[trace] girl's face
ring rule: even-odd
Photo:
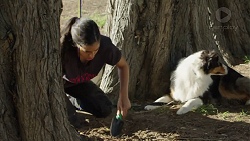
[[[101,42],[96,42],[91,45],[87,45],[81,46],[77,45],[77,47],[78,47],[80,51],[80,55],[81,61],[89,61],[93,59],[94,59],[95,56],[99,49],[100,43]]]

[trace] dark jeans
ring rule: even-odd
[[[72,110],[72,106],[73,105],[73,106],[79,110],[82,110],[90,113],[94,115],[95,117],[100,118],[104,118],[111,114],[112,112],[112,103],[108,98],[104,92],[95,84],[91,81],[87,82],[81,83],[71,87],[63,89],[65,90],[65,91],[69,96],[68,95],[69,101],[67,103],[67,108],[69,116],[70,118],[74,113],[75,115],[75,110],[76,109]],[[69,103],[73,104],[72,105],[71,105]]]

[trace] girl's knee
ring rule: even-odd
[[[109,116],[112,112],[112,105],[108,105],[110,106],[102,107],[102,108],[101,112],[97,113],[96,116],[98,118],[105,118]]]

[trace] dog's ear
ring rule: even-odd
[[[211,51],[210,50],[207,56],[207,61],[206,59],[207,63],[206,61],[207,65],[206,68],[209,69],[210,69],[212,64],[217,63],[219,61],[219,57],[217,52],[214,50]]]
[[[218,53],[214,50],[213,50],[211,51],[210,51],[208,55],[209,57],[208,61],[210,62],[213,61],[219,61],[219,57]]]
[[[202,50],[201,55],[201,56],[205,55],[205,56],[209,54],[209,51],[207,50]]]
[[[207,50],[202,50],[200,55],[200,59],[204,62],[207,62],[209,51]]]

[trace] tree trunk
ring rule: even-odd
[[[129,63],[130,67],[130,75],[129,94],[130,98],[135,100],[154,99],[169,92],[170,78],[171,73],[175,68],[180,59],[189,55],[194,52],[204,49],[214,49],[220,53],[223,61],[229,65],[234,65],[242,62],[245,55],[249,55],[250,37],[249,39],[250,27],[250,19],[249,15],[250,9],[250,2],[247,0],[192,0],[188,1],[182,0],[126,0],[122,1],[110,0],[108,6],[107,34],[109,34],[114,43],[119,47]],[[118,82],[117,73],[114,67],[106,67],[102,81],[101,88],[111,96],[117,98],[119,87]],[[226,6],[226,12],[225,9],[219,9]],[[223,16],[227,17],[225,20]]]
[[[0,139],[4,141],[16,141],[20,140],[27,141],[60,141],[80,140],[79,134],[70,126],[67,118],[62,81],[59,41],[60,33],[59,19],[60,19],[62,1],[58,0],[42,1],[44,0],[32,1],[7,1],[1,0],[0,19],[0,107],[1,111],[0,115]]]

